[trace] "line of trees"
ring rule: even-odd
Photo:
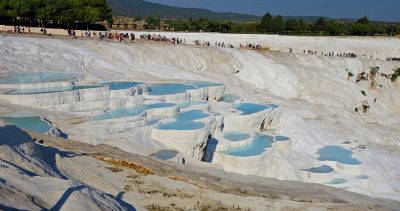
[[[267,13],[259,23],[253,22],[241,22],[219,21],[204,19],[204,18],[196,20],[191,19],[185,20],[166,20],[162,21],[158,18],[150,17],[146,19],[145,29],[161,29],[175,31],[189,31],[193,32],[198,31],[229,33],[261,33],[276,34],[299,35],[328,35],[332,36],[347,35],[367,36],[368,35],[388,35],[390,36],[400,34],[400,24],[378,23],[371,22],[366,16],[355,21],[327,20],[321,17],[314,22],[307,22],[301,19],[289,19],[285,20],[281,15],[274,17],[271,14]]]
[[[106,0],[0,0],[0,22],[4,24],[12,24],[38,26],[36,25],[47,26],[69,27],[70,28],[80,26],[86,26],[89,24],[94,24],[99,21],[112,21],[112,12],[111,7],[107,4]]]

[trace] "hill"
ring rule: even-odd
[[[259,21],[260,17],[253,15],[242,14],[234,13],[227,12],[221,13],[214,12],[206,9],[190,8],[182,8],[170,6],[154,3],[148,2],[141,0],[108,0],[108,2],[111,6],[113,11],[113,15],[118,16],[126,16],[130,17],[134,16],[145,17],[152,16],[159,17],[162,19],[183,19],[194,18],[192,19],[206,18],[214,20],[246,21]]]

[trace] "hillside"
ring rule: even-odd
[[[224,12],[226,13],[219,13],[211,11],[206,9],[188,8],[182,8],[170,6],[138,0],[108,0],[108,2],[111,6],[113,11],[113,15],[118,16],[134,16],[145,17],[152,16],[159,17],[163,19],[182,19],[195,18],[193,19],[206,18],[216,20],[246,21],[257,21],[261,18],[254,15],[250,15]]]

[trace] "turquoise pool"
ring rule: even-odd
[[[150,155],[150,156],[155,157],[161,160],[168,160],[173,158],[177,156],[178,152],[174,150],[161,150],[155,153]]]
[[[361,180],[369,179],[369,176],[365,175],[358,175],[354,177],[357,179],[363,179]]]
[[[177,114],[176,114],[174,118],[178,121],[191,121],[205,118],[210,116],[210,115],[202,110],[196,109],[192,109],[194,110],[183,111]]]
[[[180,106],[178,107],[182,109],[187,108],[191,106],[198,105],[205,105],[208,103],[205,101],[188,101],[190,102],[185,102],[181,103],[177,106]]]
[[[159,125],[159,129],[164,130],[198,130],[204,128],[205,124],[201,122],[189,121],[171,121],[173,122],[163,123]]]
[[[225,132],[223,136],[224,138],[234,142],[237,141],[242,141],[250,138],[251,137],[250,133],[244,132]]]
[[[49,131],[51,127],[49,124],[41,120],[42,119],[38,116],[33,116],[35,117],[0,117],[0,119],[4,120],[16,126],[21,129],[26,129],[34,131],[40,133],[44,133]]]
[[[56,87],[45,88],[29,89],[18,89],[10,91],[5,94],[10,95],[21,95],[38,94],[53,93],[58,92],[69,91],[86,89],[90,89],[104,87],[106,86],[96,85],[88,85],[86,86],[76,86]]]
[[[56,72],[41,72],[37,73],[17,73],[10,76],[6,78],[0,79],[0,84],[21,84],[36,83],[57,82],[62,81],[66,81],[75,77],[79,76],[80,75],[76,73]]]
[[[254,139],[251,144],[241,147],[234,147],[227,150],[223,151],[224,154],[230,155],[238,157],[243,157],[254,156],[262,154],[266,149],[272,147],[273,139],[273,137],[265,135],[257,135]]]
[[[275,139],[275,141],[280,142],[282,142],[290,140],[290,138],[283,136],[276,136]]]
[[[150,109],[163,108],[172,107],[176,105],[172,103],[156,103],[154,104],[144,104],[133,107],[126,108],[110,111],[96,117],[94,119],[98,121],[100,120],[115,119],[128,117],[133,116],[137,116],[141,114],[146,110]]]
[[[311,168],[309,169],[303,169],[303,171],[307,171],[313,173],[329,173],[334,172],[334,169],[331,167],[327,165],[323,165],[323,166]]]
[[[138,82],[120,81],[112,81],[114,82],[110,82],[102,83],[102,85],[108,86],[110,90],[120,90],[132,88],[137,86],[143,84],[142,82]]]
[[[193,85],[182,84],[176,83],[156,83],[151,85],[149,89],[149,94],[158,96],[167,95],[177,94],[187,92],[185,91],[195,89],[197,88]]]
[[[242,111],[242,115],[246,115],[254,113],[258,113],[259,112],[267,109],[270,108],[269,106],[260,104],[250,103],[239,103],[235,108],[240,111]]]
[[[353,152],[352,151],[339,146],[327,146],[318,150],[317,154],[321,155],[320,156],[317,160],[324,161],[336,161],[344,164],[353,165],[360,165],[361,163],[360,161],[352,157]]]
[[[226,94],[222,95],[222,96],[220,100],[222,102],[232,103],[235,102],[235,101],[240,99],[241,98],[237,96],[232,94]]]
[[[185,84],[195,86],[197,88],[201,88],[215,86],[223,86],[223,84],[215,83],[216,82],[204,81],[188,81],[183,84]]]
[[[346,179],[342,178],[336,178],[334,179],[333,179],[329,182],[326,184],[333,184],[331,185],[340,184],[346,183]]]

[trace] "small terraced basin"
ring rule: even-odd
[[[0,117],[0,119],[4,120],[16,126],[21,129],[25,129],[34,131],[40,133],[45,133],[49,131],[51,127],[48,123],[42,120],[41,119],[39,116],[33,116],[29,117]]]
[[[178,153],[178,151],[174,150],[161,150],[157,152],[150,155],[150,156],[155,157],[161,160],[169,160],[176,157]]]
[[[121,81],[114,81],[110,82],[102,83],[102,85],[108,86],[110,90],[120,90],[129,89],[140,85],[144,83],[143,82],[139,82]]]
[[[240,147],[233,147],[227,150],[223,151],[222,152],[222,153],[233,156],[240,157],[245,157],[261,155],[268,148],[272,147],[273,139],[273,137],[265,135],[256,135],[250,144]]]
[[[75,86],[55,87],[44,88],[26,89],[18,89],[7,92],[6,95],[23,95],[40,94],[51,93],[68,91],[81,90],[86,89],[90,89],[103,87],[105,86],[99,85],[84,85],[80,86]]]
[[[158,129],[163,130],[183,130],[181,131],[188,130],[197,130],[201,129],[205,127],[205,123],[192,121],[171,121],[173,122],[161,123],[158,128]]]
[[[147,110],[151,109],[166,108],[175,106],[175,104],[171,103],[155,103],[153,104],[144,104],[137,106],[126,108],[110,111],[96,117],[95,118],[96,121],[111,119],[116,119],[134,116],[138,116],[140,115]]]
[[[253,103],[240,103],[234,107],[236,108],[236,109],[242,112],[242,115],[246,115],[260,112],[270,108],[268,105],[257,104]]]
[[[1,79],[0,80],[0,84],[22,84],[41,83],[54,82],[67,81],[75,77],[79,76],[80,75],[76,73],[56,72],[40,72],[36,73],[18,73],[11,75],[8,77]]]
[[[161,96],[166,95],[172,95],[177,94],[184,93],[188,90],[195,89],[197,88],[193,85],[182,84],[176,83],[156,83],[151,85],[149,89],[149,95]]]

